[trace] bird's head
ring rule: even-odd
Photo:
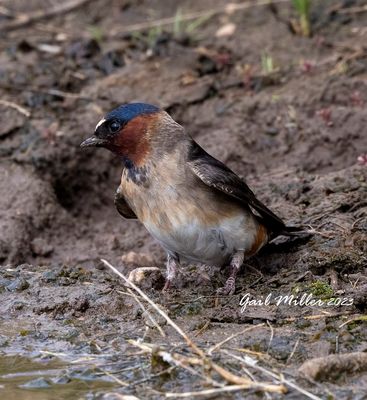
[[[81,143],[80,147],[103,147],[108,149],[114,153],[137,165],[141,164],[146,156],[150,152],[152,137],[155,136],[161,124],[162,117],[167,114],[157,107],[149,104],[141,103],[128,103],[113,110],[98,122],[93,135]]]

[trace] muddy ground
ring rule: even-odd
[[[81,8],[13,28],[19,14],[54,8],[56,0],[4,1],[0,10],[0,176],[0,397],[6,399],[117,399],[127,393],[142,398],[163,398],[165,393],[198,391],[215,387],[207,379],[210,373],[201,368],[196,375],[179,365],[173,368],[136,346],[131,339],[156,345],[155,349],[187,355],[189,351],[181,337],[160,317],[155,317],[167,336],[162,337],[119,278],[99,261],[104,257],[126,275],[136,268],[154,266],[164,270],[164,253],[138,222],[122,220],[112,204],[121,171],[121,163],[104,150],[81,151],[78,144],[91,133],[104,112],[128,101],[150,102],[166,109],[202,146],[246,179],[260,199],[290,224],[305,224],[316,233],[311,238],[279,240],[263,249],[259,255],[245,263],[234,297],[215,299],[215,289],[225,281],[225,270],[208,281],[209,272],[195,266],[186,266],[175,291],[162,296],[160,275],[147,276],[143,289],[204,351],[246,328],[250,329],[216,349],[210,357],[231,372],[261,382],[280,384],[279,373],[287,379],[287,394],[265,394],[254,389],[207,395],[211,398],[367,399],[367,321],[367,194],[367,107],[367,13],[362,10],[363,1],[314,1],[311,16],[313,37],[307,38],[294,34],[287,23],[296,16],[287,2],[270,7],[252,7],[231,13],[224,11],[225,1],[149,1],[107,0],[85,1]],[[303,364],[313,358],[354,353],[363,361],[339,362],[331,368]],[[304,294],[323,300],[323,305],[301,306],[274,303],[276,296],[293,294],[298,299]],[[174,24],[131,32],[130,26],[176,15]],[[248,293],[251,299],[263,300],[272,292],[271,304],[240,306],[240,300]],[[276,376],[270,376],[238,359],[247,355]],[[218,37],[218,29],[230,23],[237,27],[233,34]],[[179,15],[199,11],[205,13],[185,23]],[[211,377],[220,383],[233,383],[213,373]],[[206,11],[222,9],[211,16]]]

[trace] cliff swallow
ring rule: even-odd
[[[223,288],[217,290],[220,295],[234,294],[236,275],[245,259],[254,255],[272,238],[280,234],[289,234],[299,228],[287,227],[282,220],[257,199],[247,184],[225,165],[210,155],[197,144],[189,134],[164,111],[152,105],[141,103],[129,103],[115,109],[98,122],[94,135],[82,142],[81,147],[104,147],[116,154],[121,160],[123,167],[121,181],[115,196],[115,204],[119,213],[124,217],[130,219],[138,219],[167,252],[167,272],[165,290],[169,288],[175,277],[178,265],[182,261],[198,262],[211,266],[230,266],[230,274]]]

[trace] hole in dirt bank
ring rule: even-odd
[[[60,180],[57,180],[54,184],[53,186],[55,194],[59,204],[64,208],[69,211],[72,210],[74,204],[75,188],[73,188],[69,186],[65,186],[64,182]]]
[[[60,172],[62,165],[59,165],[59,170],[53,176],[51,183],[58,203],[71,214],[78,217],[87,216],[106,206],[113,207],[113,201],[114,195],[119,183],[122,169],[120,163],[108,154],[103,154],[86,158],[82,157],[70,167],[65,166]]]

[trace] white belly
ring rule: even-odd
[[[230,258],[236,250],[241,250],[246,251],[251,248],[255,237],[250,233],[255,231],[254,226],[255,222],[245,212],[243,215],[224,219],[222,219],[220,224],[213,226],[205,226],[198,220],[194,218],[186,222],[175,225],[169,230],[165,230],[151,222],[146,221],[145,225],[151,235],[157,239],[166,250],[178,254],[181,260],[199,262],[215,266],[222,266],[229,262]]]

